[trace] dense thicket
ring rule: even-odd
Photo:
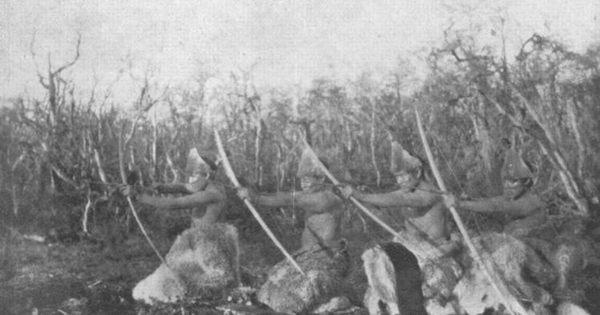
[[[424,157],[414,118],[415,107],[423,115],[436,161],[449,188],[460,196],[481,197],[500,194],[499,172],[504,150],[509,145],[515,146],[532,166],[537,177],[536,190],[548,196],[554,214],[573,214],[596,215],[600,144],[600,46],[592,47],[584,54],[573,53],[559,42],[535,35],[526,41],[514,63],[480,49],[463,38],[451,40],[433,50],[429,60],[431,72],[423,86],[408,97],[402,93],[410,75],[405,64],[394,73],[383,74],[365,73],[353,81],[341,82],[326,78],[315,79],[308,90],[274,90],[262,95],[253,87],[251,73],[232,74],[210,98],[205,93],[204,84],[211,76],[202,72],[195,90],[150,91],[151,85],[144,85],[133,112],[120,111],[121,105],[91,98],[85,101],[73,97],[78,86],[59,70],[39,76],[49,96],[42,99],[21,98],[4,100],[0,124],[1,217],[6,224],[45,226],[68,225],[82,231],[95,225],[102,217],[99,209],[104,207],[113,222],[127,226],[126,205],[113,200],[112,192],[121,181],[119,160],[123,160],[128,171],[139,171],[143,184],[181,180],[187,152],[193,145],[206,152],[216,152],[212,131],[218,127],[226,143],[235,171],[246,184],[258,186],[267,192],[296,186],[295,169],[302,147],[299,132],[305,132],[316,151],[328,159],[340,178],[375,189],[384,189],[392,183],[389,172],[390,140],[396,139],[409,150]],[[159,119],[152,113],[156,106],[167,110]],[[218,181],[230,184],[222,174]]]

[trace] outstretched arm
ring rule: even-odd
[[[276,192],[278,193],[266,194],[257,194],[253,200],[258,204],[262,206],[269,207],[277,207],[290,206],[299,204],[301,197],[306,194],[302,192]]]
[[[192,183],[174,183],[168,184],[166,183],[154,184],[152,188],[156,190],[160,193],[173,194],[179,193],[184,194],[191,194],[200,190],[204,189],[208,183],[208,179],[201,178]]]
[[[520,216],[525,216],[530,214],[539,209],[544,207],[544,204],[538,196],[533,194],[528,194],[516,200],[508,200],[500,196],[482,200],[474,201],[461,201],[458,203],[458,207],[465,210],[477,212],[488,213],[500,212]]]
[[[420,190],[410,191],[396,190],[388,193],[372,194],[365,194],[358,192],[353,193],[354,197],[362,201],[381,207],[400,207],[398,206],[415,207],[419,208],[431,206],[442,201],[441,195],[426,191]]]
[[[151,187],[154,189],[158,192],[160,193],[171,194],[175,194],[179,193],[184,194],[188,194],[190,193],[186,187],[186,184],[178,183],[172,183],[170,184],[162,183],[160,184],[155,184]]]
[[[209,191],[202,191],[176,198],[162,197],[158,197],[142,194],[138,196],[138,201],[144,204],[153,206],[161,209],[170,210],[190,208],[201,206],[220,201],[224,198],[220,192],[207,190]]]
[[[266,207],[272,207],[295,206],[314,213],[321,213],[330,211],[342,202],[337,196],[329,191],[309,192],[300,191],[298,192],[281,192],[270,194],[260,194],[253,200],[259,205]]]

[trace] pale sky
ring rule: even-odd
[[[13,96],[25,91],[34,97],[44,93],[36,79],[35,63],[46,72],[48,52],[56,67],[72,57],[78,31],[82,36],[81,59],[66,75],[74,80],[84,96],[96,81],[101,90],[113,82],[116,98],[128,103],[138,91],[132,77],[140,77],[146,69],[152,69],[154,78],[161,83],[173,86],[191,84],[190,77],[197,73],[199,61],[208,64],[212,70],[223,73],[238,69],[248,69],[253,65],[254,80],[261,87],[304,85],[314,78],[325,75],[340,79],[351,79],[364,70],[382,73],[395,67],[399,56],[417,61],[442,39],[443,30],[454,20],[457,28],[483,24],[481,41],[500,42],[485,29],[497,27],[499,13],[508,17],[506,30],[509,40],[517,45],[535,32],[557,36],[577,50],[600,40],[600,0],[451,1],[447,0],[294,0],[288,1],[210,0],[0,0],[0,96]],[[463,10],[453,11],[447,7],[457,8],[457,2],[473,9],[470,19]],[[34,61],[29,50],[33,34],[37,34],[32,48],[37,54]]]

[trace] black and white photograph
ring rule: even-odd
[[[596,0],[272,0],[0,0],[0,315],[600,315],[600,2]]]

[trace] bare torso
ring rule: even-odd
[[[533,229],[542,225],[546,221],[545,205],[538,195],[529,192],[517,199],[508,199],[501,196],[475,201],[461,201],[459,207],[466,210],[484,213],[502,213],[507,215],[512,221],[504,227],[504,232],[517,236],[521,236]]]
[[[407,216],[406,221],[406,226],[407,232],[413,235],[418,235],[422,237],[427,237],[433,240],[446,240],[449,236],[449,230],[447,221],[448,217],[446,208],[440,202],[430,207],[426,207],[428,210],[421,216],[412,218]]]
[[[199,205],[194,208],[192,212],[192,224],[196,227],[203,224],[211,224],[219,221],[221,214],[224,209],[226,205],[225,191],[222,186],[210,185],[202,191],[217,195],[224,197],[218,199],[213,202],[208,203]]]
[[[413,189],[399,189],[391,192],[378,194],[354,194],[358,199],[379,206],[384,207],[397,208],[401,210],[405,218],[407,232],[416,235],[423,237],[427,236],[430,240],[443,240],[448,239],[449,235],[448,218],[446,209],[443,203],[443,199],[435,187],[424,181],[420,181]]]
[[[257,200],[260,205],[265,206],[277,207],[286,206],[297,206],[305,211],[305,227],[302,234],[302,249],[308,249],[316,245],[328,247],[334,246],[339,236],[339,224],[343,206],[342,200],[329,189],[314,191],[304,191],[289,193],[263,194]]]
[[[218,221],[221,213],[226,205],[226,195],[223,187],[214,183],[210,183],[202,190],[192,192],[187,189],[185,184],[169,184],[159,188],[158,190],[165,193],[178,193],[183,195],[179,197],[159,197],[147,195],[141,195],[138,200],[145,204],[166,210],[193,209],[192,214],[192,222],[193,226],[198,226],[204,224],[211,224]]]
[[[339,223],[342,212],[342,200],[335,195],[329,190],[321,192],[305,197],[320,201],[313,204],[309,203],[302,206],[305,211],[305,227],[302,236],[302,248],[308,248],[317,244],[329,247],[333,246],[338,237],[339,231]]]

